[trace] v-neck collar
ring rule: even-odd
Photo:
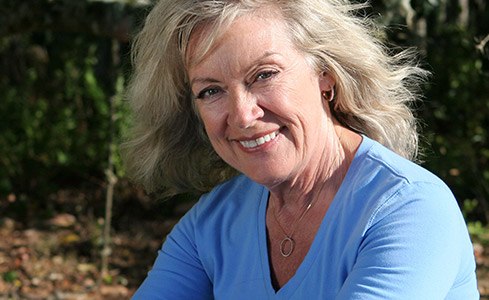
[[[268,252],[266,221],[266,211],[268,204],[270,192],[263,185],[258,214],[257,227],[258,232],[257,234],[260,253],[262,270],[265,288],[270,298],[288,299],[295,293],[307,275],[319,255],[327,230],[332,224],[332,217],[339,208],[342,198],[344,197],[345,183],[350,181],[350,177],[354,176],[353,171],[359,162],[357,158],[367,151],[371,147],[372,143],[367,137],[362,136],[362,141],[340,186],[324,217],[309,249],[306,255],[294,274],[279,290],[275,291],[272,283],[270,269],[270,262]]]
[[[278,297],[281,299],[291,297],[306,277],[318,255],[320,246],[324,238],[324,232],[326,229],[329,218],[328,216],[334,211],[339,193],[337,193],[323,219],[309,250],[293,276],[277,291],[273,288],[271,277],[270,262],[268,252],[266,221],[266,210],[268,203],[269,195],[269,191],[263,187],[262,195],[260,203],[257,226],[258,232],[259,245],[264,282],[265,288],[270,298]]]

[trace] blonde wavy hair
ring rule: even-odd
[[[290,32],[291,39],[299,50],[311,58],[317,71],[328,71],[336,80],[336,96],[333,108],[334,114],[340,123],[375,140],[408,159],[415,159],[418,152],[418,137],[416,121],[411,109],[411,104],[417,97],[417,91],[427,72],[416,66],[413,53],[405,51],[393,56],[377,37],[378,29],[369,18],[355,16],[357,11],[365,8],[366,4],[352,4],[346,0],[159,0],[147,17],[144,27],[135,39],[133,47],[133,61],[135,69],[128,95],[133,108],[134,126],[131,140],[124,145],[128,172],[151,193],[163,192],[167,195],[187,191],[204,192],[237,172],[219,158],[212,148],[193,106],[186,71],[186,51],[191,34],[197,26],[207,25],[210,33],[199,46],[199,54],[202,58],[223,31],[239,16],[268,6],[280,13]]]

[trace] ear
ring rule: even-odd
[[[321,92],[329,92],[333,90],[335,85],[335,80],[332,75],[328,72],[327,71],[323,71],[319,76],[319,85]]]
[[[336,82],[333,76],[327,71],[323,71],[319,76],[319,86],[322,99],[323,106],[326,112],[333,118],[334,112],[334,106],[333,102],[335,95],[335,86]]]

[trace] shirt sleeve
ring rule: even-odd
[[[133,296],[132,300],[175,299],[213,299],[212,292],[212,284],[203,267],[198,255],[198,251],[195,241],[195,229],[192,221],[195,216],[195,209],[191,209],[181,220],[167,237],[161,249],[153,266],[145,280]]]
[[[464,221],[457,204],[448,188],[440,185],[428,183],[408,184],[377,209],[365,231],[355,264],[336,298],[338,300],[367,299],[479,299],[475,279],[475,267],[471,245]]]

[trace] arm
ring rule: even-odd
[[[455,200],[446,187],[431,184],[410,184],[390,199],[375,213],[359,247],[357,259],[336,299],[444,299],[458,291],[464,296],[458,299],[478,299],[475,283],[474,265],[471,245],[464,222]],[[455,289],[458,284],[461,288]]]
[[[196,210],[191,210],[174,228],[165,241],[152,268],[147,277],[131,299],[135,300],[142,299],[146,300],[159,299],[212,299],[212,285],[200,261],[195,243],[194,230],[192,220],[193,214]]]

